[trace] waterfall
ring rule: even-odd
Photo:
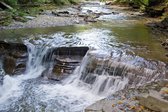
[[[2,61],[0,57],[0,85],[4,84],[3,83],[3,78],[5,74],[5,73],[2,67]]]
[[[13,77],[8,75],[4,75],[3,80],[3,85],[0,86],[0,98],[1,102],[6,101],[8,98],[21,95],[22,93],[20,86],[21,83],[25,80],[26,80],[39,77],[46,68],[43,63],[48,62],[43,62],[43,60],[48,50],[48,47],[44,46],[36,46],[27,41],[25,41],[25,43],[28,49],[28,59],[26,68],[26,72],[22,74],[17,76],[13,76]],[[1,71],[3,73],[4,73],[2,69]],[[0,67],[2,68],[1,65]]]
[[[51,80],[44,78],[46,80],[50,83],[43,85],[43,84],[36,88],[38,94],[43,95],[42,93],[52,94],[49,96],[49,100],[56,97],[57,101],[58,102],[62,101],[62,96],[64,100],[62,104],[58,103],[58,105],[62,105],[62,106],[66,105],[70,103],[74,103],[79,101],[83,105],[79,105],[80,109],[77,108],[73,105],[75,109],[80,110],[87,105],[87,106],[92,103],[101,98],[106,97],[114,93],[127,87],[135,87],[139,85],[143,84],[147,82],[159,79],[163,79],[165,74],[164,66],[160,66],[160,71],[133,65],[125,62],[118,58],[114,58],[110,53],[103,51],[90,49],[86,54],[80,49],[81,56],[84,56],[81,62],[72,73],[68,74],[65,78],[59,80],[59,82],[55,81],[55,83],[50,85]],[[38,45],[34,45],[28,41],[25,41],[25,45],[27,46],[28,56],[27,64],[25,73],[21,75],[15,76],[4,75],[3,80],[3,85],[0,86],[0,105],[11,98],[16,97],[23,96],[24,89],[21,85],[27,80],[31,79],[35,79],[42,76],[46,75],[50,75],[54,66],[58,62],[57,58],[61,59],[65,61],[72,62],[72,55],[68,52],[59,52],[65,50],[65,47],[57,48],[50,46],[51,43]],[[0,70],[3,74],[2,64],[0,62]],[[74,49],[71,51],[77,55],[79,55],[79,52],[75,52]],[[68,109],[71,110],[71,105],[66,106]],[[67,54],[66,58],[62,57],[64,53]],[[92,98],[94,96],[94,100],[88,100]],[[51,103],[47,101],[47,105]],[[57,99],[58,95],[60,99]],[[78,99],[76,101],[76,95]],[[34,85],[29,84],[33,87]],[[42,78],[39,79],[42,80]]]
[[[80,86],[81,87],[85,86],[89,88],[89,92],[90,91],[95,94],[102,96],[106,96],[110,95],[115,92],[125,88],[125,87],[128,83],[128,78],[126,77],[120,77],[113,74],[112,76],[108,73],[105,71],[104,66],[106,65],[102,64],[102,65],[98,67],[93,65],[97,63],[98,62],[94,62],[96,58],[97,57],[93,58],[89,56],[91,56],[91,51],[88,51],[88,52],[83,59],[82,63],[81,63],[80,67],[77,67],[72,76],[72,78],[70,78],[65,82],[72,83],[76,86]],[[97,54],[97,56],[100,56],[102,54]],[[103,71],[99,71],[100,68]],[[103,58],[107,58],[106,56]],[[114,72],[115,74],[115,71]],[[123,73],[124,75],[124,72]]]
[[[166,68],[162,64],[158,65],[160,70],[153,70],[148,68],[144,68],[140,66],[131,65],[123,62],[121,62],[117,59],[118,60],[112,59],[112,58],[109,53],[107,54],[102,54],[104,53],[99,51],[93,50],[94,51],[91,50],[86,54],[80,66],[74,72],[73,78],[69,78],[68,83],[73,83],[81,87],[84,85],[84,86],[88,86],[89,90],[93,92],[91,93],[97,94],[103,96],[107,96],[112,94],[129,86],[130,87],[134,87],[139,86],[148,82],[154,81],[155,80],[164,79],[166,74],[164,71]]]

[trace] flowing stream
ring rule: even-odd
[[[114,93],[129,86],[134,86],[143,84],[155,80],[164,78],[165,73],[167,69],[165,64],[168,60],[164,55],[166,51],[161,47],[159,42],[156,39],[154,35],[150,34],[150,30],[139,22],[139,20],[127,18],[127,15],[123,12],[118,11],[117,14],[113,14],[106,16],[102,16],[97,19],[105,21],[97,23],[86,25],[69,26],[53,28],[22,29],[14,30],[0,31],[1,39],[2,40],[19,42],[23,42],[28,48],[28,59],[25,73],[14,76],[5,75],[4,71],[2,68],[2,60],[0,60],[0,80],[2,83],[0,86],[0,112],[80,112],[93,103]],[[76,67],[74,71],[61,81],[55,81],[46,79],[45,77],[41,77],[42,73],[50,66],[51,59],[45,60],[45,55],[50,52],[50,48],[62,47],[80,46],[87,46],[90,48],[84,57],[80,65]],[[88,9],[94,12],[101,12],[116,11],[116,10],[107,8],[102,4],[96,3],[82,5],[82,11],[86,13]]]

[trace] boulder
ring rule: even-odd
[[[112,112],[113,108],[112,106],[113,102],[112,100],[104,99],[99,101],[98,101],[85,109],[85,112]]]
[[[153,91],[149,91],[149,94],[142,94],[136,98],[138,99],[140,104],[149,109],[154,111],[161,112],[168,112],[168,101],[162,98],[160,93],[156,91],[151,90]]]

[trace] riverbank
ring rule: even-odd
[[[119,91],[112,95],[107,98],[106,98],[95,103],[85,109],[85,112],[121,112],[119,111],[130,112],[167,112],[168,110],[167,106],[168,102],[167,100],[168,92],[168,80],[163,80],[159,81],[146,84],[145,85],[134,88],[127,88],[123,90]]]
[[[108,8],[107,9],[103,11],[103,10],[99,12],[94,12],[97,10],[84,9],[86,8],[82,6],[86,3],[84,2],[82,2],[77,5],[72,5],[60,7],[48,6],[52,8],[47,9],[47,8],[44,9],[33,15],[27,15],[23,17],[15,17],[15,18],[11,24],[3,26],[1,24],[0,29],[10,29],[29,28],[37,28],[50,27],[63,26],[81,24],[85,24],[89,23],[102,22],[107,20],[98,19],[102,16],[104,16],[119,15],[121,12],[121,15],[124,11],[124,15],[125,15],[129,18],[140,19],[138,20],[143,19],[141,20],[145,22],[147,21],[145,20],[150,21],[152,20],[150,18],[146,18],[143,13],[138,11],[139,10],[131,10],[133,9],[127,6],[113,5],[104,5],[108,7]],[[114,9],[114,11],[111,11],[113,12],[107,10],[109,9],[110,10]],[[93,3],[96,4],[96,3],[97,2]]]

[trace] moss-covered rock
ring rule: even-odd
[[[0,11],[0,25],[5,26],[5,25],[9,25],[12,21],[12,17],[10,13],[5,11]]]

